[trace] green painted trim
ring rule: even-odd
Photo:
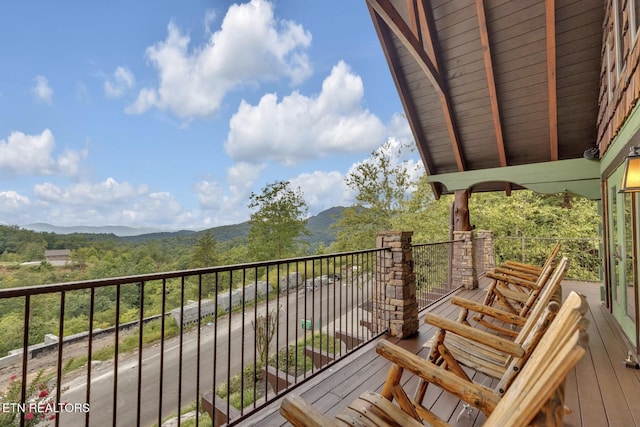
[[[488,182],[510,182],[538,192],[549,194],[567,191],[598,201],[601,197],[600,182],[600,162],[586,159],[571,159],[566,160],[478,170],[427,176],[428,182],[439,183],[445,186],[448,192],[467,189],[478,184]]]
[[[600,161],[600,166],[601,174],[604,174],[605,170],[610,166],[612,162],[616,160],[617,155],[623,150],[628,151],[627,145],[630,139],[637,133],[640,128],[640,102],[632,110],[632,111],[607,149]]]

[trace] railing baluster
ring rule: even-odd
[[[162,296],[161,303],[162,307],[161,312],[161,330],[160,351],[159,374],[159,397],[158,418],[157,423],[159,426],[162,425],[163,399],[164,357],[165,341],[165,331],[166,295],[167,291],[166,286],[166,278],[162,278]]]
[[[231,356],[232,358],[231,349],[232,325],[232,310],[230,307],[228,320],[227,359],[227,385],[229,385],[231,381]],[[229,272],[229,284],[228,282],[230,301],[232,306],[232,287],[233,289],[232,280],[232,272]],[[228,396],[226,406],[226,414],[230,422],[230,393],[228,388]],[[244,370],[244,365],[243,358],[241,358],[240,370]],[[243,405],[243,397],[241,394],[240,398],[240,402],[241,408]]]
[[[91,399],[92,362],[93,334],[94,317],[95,303],[95,288],[91,288],[90,291],[89,318],[88,343],[87,352],[88,355],[87,360],[87,370],[86,393],[86,403],[90,405]],[[85,425],[89,426],[90,416],[90,411],[86,411],[85,418]]]
[[[31,299],[29,293],[25,297],[24,324],[23,344],[21,386],[21,398],[20,403],[26,403],[27,381],[28,356],[30,319],[30,307]],[[24,411],[20,411],[20,427],[24,427],[25,423],[25,415]]]
[[[180,285],[180,311],[179,340],[178,385],[178,398],[177,409],[178,413],[177,420],[177,426],[180,427],[181,423],[181,418],[180,413],[182,405],[182,388],[183,366],[183,357],[184,335],[184,326],[185,282],[185,277],[182,275]]]
[[[139,289],[139,319],[138,355],[137,378],[137,406],[136,425],[140,427],[141,421],[142,382],[143,350],[144,303],[144,286],[145,282],[140,282]]]
[[[113,407],[112,422],[114,427],[117,425],[117,418],[118,374],[118,363],[120,318],[120,300],[121,286],[119,283],[116,287],[116,304],[115,319],[114,342],[114,363],[113,378],[114,376],[113,385]]]
[[[57,358],[56,385],[56,407],[60,402],[61,393],[62,373],[62,358],[63,354],[64,332],[64,321],[66,293],[63,290],[60,294],[60,305],[59,322]],[[58,427],[59,425],[60,417],[55,417],[55,426]]]
[[[195,419],[196,427],[200,426],[199,425],[200,409],[200,401],[199,396],[201,395],[200,390],[201,346],[201,339],[202,305],[202,274],[198,274],[198,308],[197,331],[197,339],[196,362],[196,415]]]

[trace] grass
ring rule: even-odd
[[[324,333],[318,332],[314,334],[309,333],[297,343],[290,345],[286,350],[280,350],[278,357],[278,369],[297,375],[306,369],[310,369],[312,365],[312,360],[304,355],[305,346],[310,346],[334,354],[339,348],[339,341]],[[230,379],[229,383],[222,384],[216,388],[216,394],[220,397],[228,400],[230,404],[237,409],[251,405],[255,398],[260,398],[263,394],[264,387],[256,388],[261,380],[261,366],[249,365],[244,370],[243,375],[238,374]],[[276,365],[276,356],[272,355],[269,359],[269,365]]]
[[[200,412],[198,415],[198,427],[213,427],[213,423],[209,415],[200,408]],[[195,401],[185,406],[181,409],[180,414],[181,416],[196,410],[196,403]],[[186,427],[196,427],[196,418],[191,418],[180,422],[180,425]],[[173,413],[163,419],[163,423],[172,419],[177,418],[177,414]],[[154,427],[157,427],[157,424],[154,424]]]

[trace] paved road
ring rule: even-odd
[[[163,369],[160,368],[160,344],[143,349],[141,390],[142,402],[140,411],[141,425],[155,425],[158,420],[160,394],[162,390],[162,417],[175,413],[179,407],[195,401],[196,397],[211,389],[214,381],[212,372],[216,372],[215,383],[220,384],[227,380],[227,372],[234,376],[245,366],[253,364],[256,359],[254,348],[254,331],[251,322],[256,313],[267,313],[267,303],[260,303],[257,308],[247,308],[244,316],[240,312],[218,319],[217,325],[210,325],[184,333],[182,345],[179,338],[167,339],[164,350]],[[329,331],[344,329],[353,322],[357,325],[358,319],[348,308],[359,305],[372,296],[363,294],[359,287],[336,284],[321,287],[312,292],[294,291],[267,302],[269,311],[275,309],[279,311],[279,327],[271,345],[272,352],[301,338],[305,333],[300,324],[302,319],[314,319],[314,329],[317,333],[319,326],[329,325]],[[137,413],[138,352],[120,357],[118,366],[117,415],[116,426],[136,426]],[[92,368],[90,426],[112,425],[113,401],[114,392],[113,361],[101,363]],[[86,377],[80,377],[66,384],[67,389],[61,400],[67,402],[84,402],[86,394]],[[60,415],[60,426],[72,427],[85,425],[85,415],[80,413],[64,414]],[[198,354],[200,358],[200,385],[197,384]],[[341,320],[333,324],[334,315]],[[198,352],[198,336],[200,336],[200,352]],[[159,384],[162,371],[162,389]]]

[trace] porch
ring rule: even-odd
[[[625,368],[623,364],[628,348],[616,323],[600,302],[600,284],[565,280],[562,285],[565,296],[573,289],[587,296],[590,309],[588,316],[591,322],[589,328],[589,350],[566,380],[566,404],[573,412],[565,416],[565,424],[569,426],[640,426],[640,370]],[[374,350],[377,339],[337,363],[330,369],[298,387],[291,392],[298,394],[329,416],[333,416],[365,390],[380,391],[388,373],[389,362],[376,354]],[[481,426],[485,417],[476,410],[462,416],[455,422],[463,407],[458,400],[434,387],[430,387],[424,404],[452,424],[462,426]],[[278,411],[280,398],[255,415],[240,425],[279,426],[288,424]],[[426,358],[428,351],[420,346],[434,334],[434,328],[421,322],[418,334],[408,339],[387,338],[391,341]],[[449,303],[449,297],[428,308],[431,312],[454,319],[459,310]],[[485,282],[476,290],[460,290],[455,294],[478,301],[482,301]],[[481,382],[485,379],[479,373],[473,380]],[[416,379],[405,376],[402,380],[411,381]]]

